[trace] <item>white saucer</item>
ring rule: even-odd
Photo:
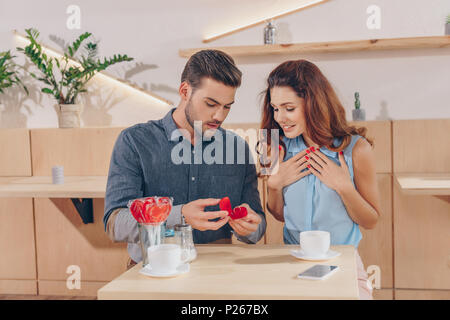
[[[331,259],[337,257],[341,255],[341,253],[336,251],[330,250],[324,255],[318,256],[308,256],[301,250],[303,249],[299,249],[295,250],[293,249],[291,250],[290,251],[291,255],[299,259],[313,261],[321,261]]]
[[[140,269],[139,273],[147,276],[156,277],[172,277],[189,272],[190,268],[190,264],[188,262],[177,267],[176,271],[172,272],[157,272],[153,271],[150,267],[150,265],[148,265]]]

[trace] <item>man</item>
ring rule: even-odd
[[[142,260],[137,223],[127,207],[128,200],[149,196],[169,196],[174,198],[174,205],[167,221],[168,228],[183,221],[192,226],[194,243],[231,243],[231,232],[235,234],[238,240],[247,243],[256,243],[264,234],[266,227],[265,216],[261,206],[257,183],[256,171],[247,143],[236,135],[220,127],[227,116],[234,101],[236,89],[240,86],[242,73],[235,65],[233,59],[223,52],[215,50],[203,50],[193,55],[187,63],[182,74],[179,92],[181,100],[177,108],[172,109],[163,119],[135,125],[122,131],[115,144],[110,163],[105,201],[104,223],[107,234],[115,242],[128,242],[128,252],[130,256],[128,268]],[[246,206],[248,213],[247,217],[232,221],[226,211],[221,211],[218,206],[220,199],[226,196],[230,198],[232,206]],[[237,141],[230,148],[228,144],[230,136]],[[244,149],[244,162],[240,161]],[[238,149],[240,142],[245,148]]]

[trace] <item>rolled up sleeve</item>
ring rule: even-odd
[[[143,197],[143,178],[142,169],[139,156],[132,142],[124,130],[120,134],[116,142],[112,153],[109,170],[106,190],[104,215],[103,219],[105,230],[111,238],[111,227],[107,228],[109,218],[112,212],[120,208],[125,208],[116,213],[112,228],[114,240],[120,242],[137,242],[137,238],[138,229],[137,224],[127,207],[127,201],[138,198]]]

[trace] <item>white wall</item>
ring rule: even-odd
[[[295,1],[243,0],[214,1],[210,0],[139,1],[131,0],[125,2],[102,0],[91,1],[43,0],[36,1],[24,0],[7,1],[0,0],[0,52],[23,44],[13,37],[11,30],[16,29],[22,32],[29,27],[36,27],[41,33],[40,41],[58,49],[58,45],[48,37],[54,35],[70,43],[82,32],[89,31],[100,41],[100,55],[108,56],[115,53],[125,53],[135,58],[133,62],[116,66],[108,71],[119,77],[128,79],[177,104],[180,76],[186,60],[178,55],[178,49],[217,46],[262,44],[263,24],[206,44],[201,43],[203,34],[227,24],[242,21],[250,15],[257,16],[274,9],[291,7]],[[256,122],[260,120],[260,105],[258,95],[264,88],[266,77],[275,66],[288,59],[305,58],[317,64],[333,84],[347,110],[347,115],[350,120],[354,91],[360,91],[362,107],[366,109],[367,120],[385,119],[450,118],[450,48],[438,49],[427,49],[292,56],[269,56],[254,58],[247,57],[235,59],[244,75],[242,86],[238,92],[227,122]],[[382,38],[443,35],[445,16],[450,13],[450,0],[331,0],[326,3],[276,20],[282,41],[292,43]],[[85,126],[129,125],[160,117],[167,112],[165,108],[155,105],[142,95],[135,95],[124,89],[97,80],[88,88],[91,92],[82,99],[85,109],[82,117]],[[0,127],[57,127],[57,119],[53,100],[38,92],[33,81],[27,80],[33,94],[27,98],[19,89],[11,90],[0,98],[4,105],[0,117]],[[381,30],[370,30],[366,27],[367,7],[373,3],[381,8]],[[66,9],[71,3],[81,7],[81,30],[68,30]],[[18,52],[18,63],[24,59]]]

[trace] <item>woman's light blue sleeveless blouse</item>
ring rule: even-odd
[[[362,236],[358,225],[350,217],[347,212],[343,202],[337,192],[327,186],[312,174],[310,174],[283,189],[284,201],[284,215],[285,223],[283,233],[285,244],[299,244],[299,233],[303,231],[316,230],[328,231],[330,234],[331,245],[353,245],[357,248]],[[292,139],[283,137],[287,149],[285,160],[290,158],[299,152],[307,148],[302,135]],[[351,142],[344,150],[344,157],[350,172],[352,182],[354,186],[354,179],[352,159],[352,151],[355,144],[361,136],[355,135],[351,138]],[[325,147],[321,147],[320,151],[336,163],[339,164],[338,153],[331,151]],[[339,146],[341,141],[337,137],[334,140],[334,146]]]

